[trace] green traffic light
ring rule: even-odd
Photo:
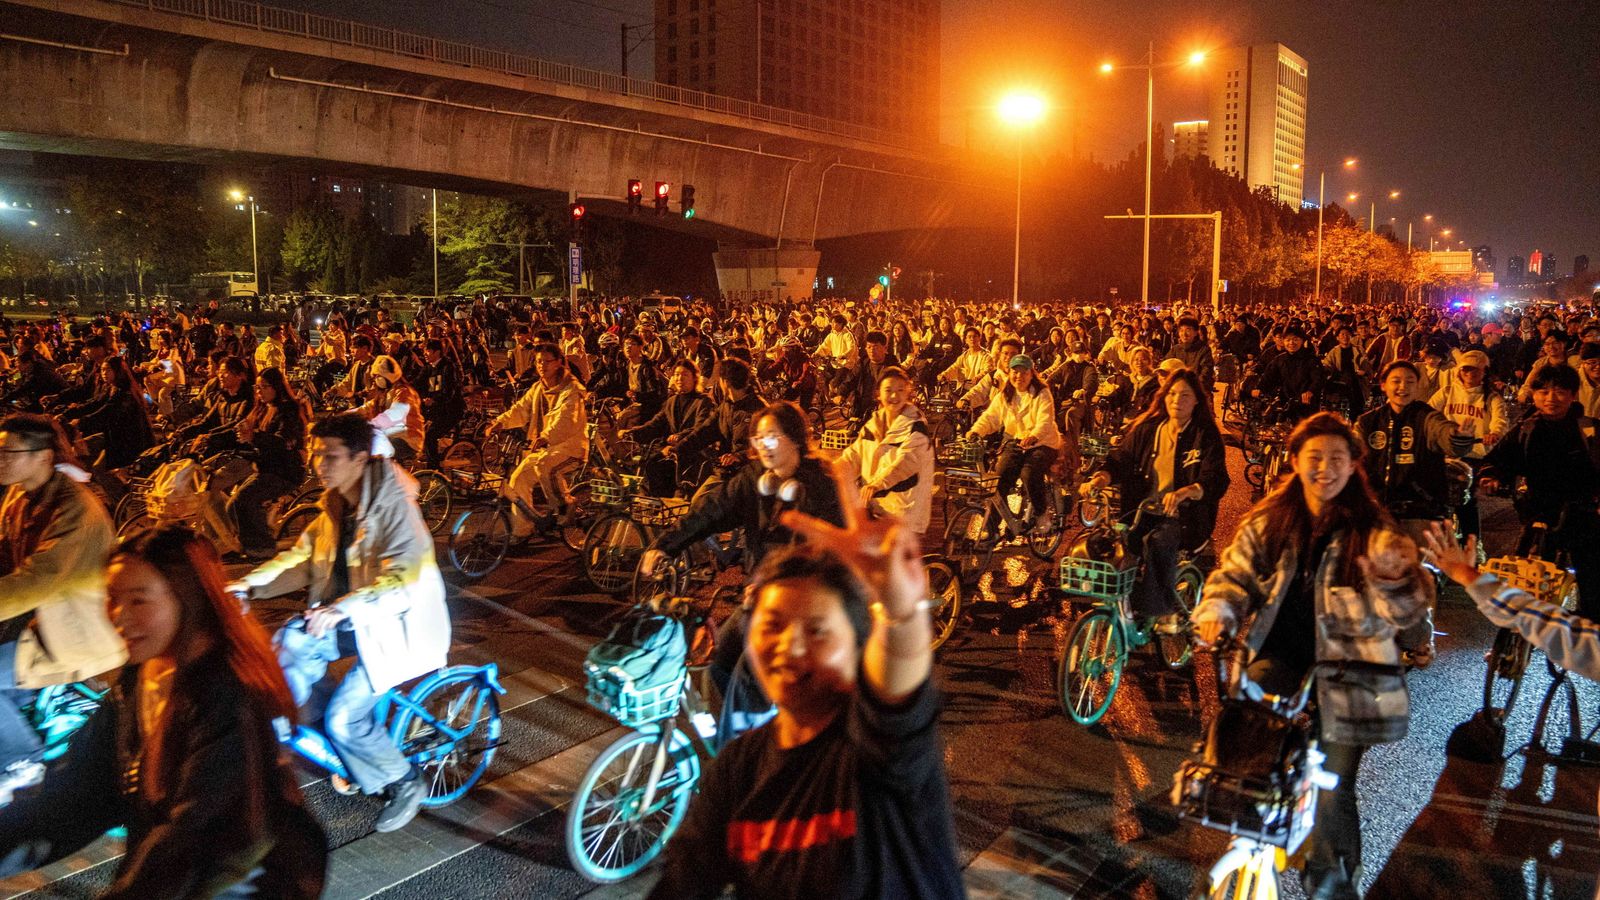
[[[888,286],[890,280],[888,275],[880,275],[878,279],[879,284],[886,287]]]
[[[692,207],[683,211],[683,218],[688,219],[693,219],[695,216],[695,211]]]

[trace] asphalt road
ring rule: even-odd
[[[1185,897],[1224,848],[1224,837],[1177,820],[1167,799],[1173,773],[1199,736],[1216,688],[1208,666],[1168,673],[1143,651],[1138,654],[1104,723],[1085,730],[1064,717],[1055,698],[1056,660],[1072,616],[1043,592],[1054,567],[1029,559],[1004,558],[960,631],[939,656],[937,674],[947,700],[942,720],[961,858],[973,897]],[[571,553],[547,545],[512,560],[480,584],[452,578],[453,662],[496,662],[511,689],[502,706],[507,736],[476,792],[390,836],[371,832],[377,801],[335,795],[325,780],[306,773],[306,793],[333,844],[329,897],[450,898],[641,896],[650,878],[598,889],[570,869],[560,837],[563,806],[588,763],[622,731],[585,704],[579,662],[622,607],[586,587]],[[1555,763],[1543,754],[1517,748],[1529,739],[1548,680],[1538,659],[1509,727],[1504,755],[1485,745],[1471,720],[1478,705],[1490,628],[1456,593],[1438,611],[1439,655],[1432,668],[1411,674],[1412,727],[1405,740],[1371,750],[1359,778],[1369,898],[1485,897],[1589,898],[1600,862],[1595,800],[1600,768]],[[119,846],[106,839],[69,861],[0,883],[0,897],[88,898],[107,883]],[[1226,499],[1218,538],[1224,541],[1251,500],[1239,474],[1238,453],[1230,451],[1237,486]],[[1491,551],[1505,547],[1513,523],[1508,509],[1490,504]],[[1600,691],[1585,682],[1579,708],[1588,724],[1600,715]],[[1567,717],[1558,704],[1546,733],[1562,734]],[[286,615],[290,605],[276,602],[261,609],[267,619]]]

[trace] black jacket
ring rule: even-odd
[[[1469,451],[1474,440],[1457,438],[1455,425],[1440,412],[1421,400],[1414,400],[1397,413],[1387,402],[1359,416],[1355,425],[1367,448],[1363,461],[1373,490],[1395,518],[1444,519],[1452,503],[1447,493],[1446,457]]]
[[[703,494],[679,525],[659,538],[655,547],[675,556],[699,540],[724,531],[743,527],[746,541],[746,571],[750,572],[771,550],[795,542],[796,535],[776,521],[779,512],[791,508],[837,525],[844,525],[836,484],[830,470],[813,457],[802,458],[793,478],[800,483],[800,492],[794,504],[785,504],[777,496],[762,496],[758,488],[759,479],[765,470],[759,462],[751,461],[715,489]]]
[[[1517,428],[1500,440],[1485,457],[1480,477],[1492,477],[1509,486],[1518,476],[1525,479],[1526,491],[1518,497],[1517,509],[1526,521],[1542,521],[1555,528],[1563,506],[1569,501],[1592,508],[1600,496],[1600,422],[1582,415],[1575,404],[1563,420],[1549,420],[1535,413],[1524,419]]]
[[[193,664],[173,687],[166,728],[170,745],[163,749],[165,796],[152,798],[140,770],[142,745],[137,712],[138,666],[126,666],[104,704],[73,739],[67,752],[39,789],[21,794],[0,812],[0,876],[26,871],[66,857],[118,825],[127,827],[127,846],[110,889],[100,897],[145,900],[210,897],[241,880],[258,866],[265,871],[254,884],[262,898],[313,898],[320,894],[325,876],[327,838],[304,808],[293,770],[282,753],[272,724],[247,701],[242,685],[225,663],[214,658]]]
[[[631,435],[634,440],[644,443],[665,438],[672,435],[689,435],[712,419],[714,412],[709,397],[697,391],[672,395],[661,407],[655,416],[635,427]]]
[[[425,420],[431,423],[455,424],[465,412],[466,404],[460,369],[451,358],[443,357],[438,364],[426,367],[418,383],[423,407],[422,412]]]
[[[766,405],[766,401],[752,390],[738,401],[726,401],[717,406],[712,416],[697,429],[682,439],[678,447],[680,460],[690,460],[700,453],[729,453],[744,454],[747,450],[752,420]]]
[[[1301,396],[1308,391],[1314,395],[1312,403],[1316,403],[1324,384],[1325,372],[1321,362],[1308,346],[1302,346],[1297,352],[1278,354],[1264,366],[1258,386],[1265,399],[1284,399],[1292,405],[1302,404]]]
[[[1230,484],[1222,435],[1215,425],[1206,430],[1198,419],[1192,419],[1189,425],[1178,435],[1174,455],[1173,489],[1199,484],[1203,490],[1202,498],[1183,504],[1179,509],[1183,546],[1193,549],[1210,539],[1218,514],[1219,503]],[[1159,481],[1156,471],[1157,434],[1166,417],[1149,417],[1135,425],[1105,459],[1104,469],[1120,489],[1124,508],[1131,510],[1155,491]]]

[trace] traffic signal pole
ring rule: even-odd
[[[1220,317],[1220,296],[1222,281],[1220,277],[1220,239],[1222,223],[1222,213],[1217,211],[1210,213],[1182,214],[1124,215],[1106,215],[1104,219],[1143,219],[1147,230],[1151,219],[1211,219],[1213,224],[1213,246],[1211,276],[1211,303],[1214,316]]]
[[[572,318],[576,322],[578,315],[578,285],[576,280],[569,277],[569,299]],[[569,206],[578,202],[578,198],[576,190],[569,190]],[[573,239],[569,244],[569,260],[571,251],[579,249],[579,244]]]

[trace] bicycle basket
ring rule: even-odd
[[[948,466],[953,466],[976,470],[982,464],[984,457],[984,445],[980,442],[957,441],[944,445],[940,450],[937,456],[938,461]]]
[[[1314,822],[1315,802],[1308,775],[1303,764],[1291,773],[1277,773],[1265,778],[1238,775],[1204,763],[1190,760],[1183,763],[1175,776],[1172,799],[1180,818],[1233,835],[1240,835],[1293,852],[1308,836]]]
[[[586,662],[584,666],[587,682],[587,702],[593,707],[611,716],[627,727],[634,728],[675,716],[678,711],[682,687],[680,679],[653,686],[641,687],[609,670],[600,669]]]
[[[1104,457],[1110,454],[1112,445],[1109,437],[1104,438],[1092,435],[1080,435],[1078,444],[1081,455],[1087,457]]]
[[[983,499],[992,495],[997,491],[998,475],[994,473],[987,474],[968,469],[948,469],[945,473],[945,487],[947,492],[953,496]]]
[[[1572,592],[1575,579],[1573,573],[1548,561],[1531,557],[1497,557],[1487,561],[1482,570],[1492,574],[1509,585],[1525,591],[1538,599],[1561,606]]]
[[[620,507],[626,505],[628,493],[624,484],[620,481],[614,481],[601,478],[592,480],[589,484],[590,497],[592,502],[599,505]]]
[[[820,449],[835,451],[841,451],[849,447],[853,442],[853,438],[848,431],[840,429],[830,429],[822,432],[819,442]]]
[[[630,517],[640,525],[656,527],[674,527],[687,515],[689,507],[688,501],[676,498],[661,498],[646,496],[632,496],[631,500]]]
[[[1110,563],[1088,558],[1068,556],[1060,560],[1060,588],[1068,593],[1108,601],[1116,601],[1130,596],[1137,574],[1137,567],[1120,569]]]

